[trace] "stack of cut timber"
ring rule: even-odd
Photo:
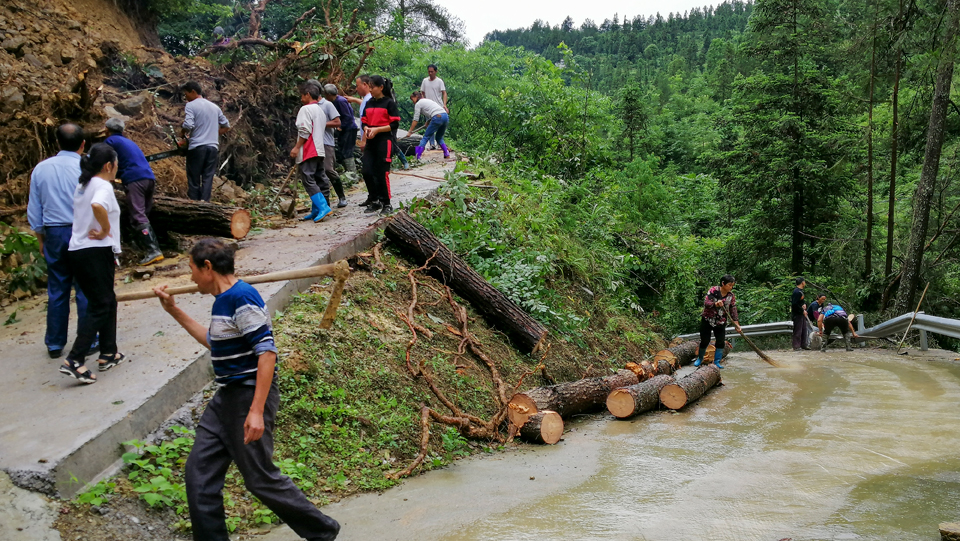
[[[663,359],[668,362],[673,366],[674,370],[691,363],[696,359],[699,346],[699,340],[689,340],[682,343],[660,351],[653,358],[654,363]],[[704,359],[712,362],[716,347],[711,343],[707,348]],[[728,341],[724,350],[724,359],[732,347]]]
[[[571,382],[536,388],[514,395],[508,403],[508,418],[515,426],[522,427],[530,417],[541,411],[550,411],[558,413],[564,419],[576,414],[591,412],[602,409],[608,396],[613,389],[634,385],[639,382],[637,376],[629,370],[621,370],[611,376],[588,378]]]
[[[149,216],[150,222],[159,233],[172,232],[188,235],[197,235],[241,239],[245,237],[251,228],[251,215],[246,209],[200,201],[155,195],[153,208]],[[125,194],[117,192],[117,198],[121,205],[121,213],[126,215]],[[127,221],[125,216],[120,220]]]
[[[609,395],[606,402],[609,412],[619,419],[628,419],[641,413],[651,410],[660,404],[660,392],[665,386],[677,383],[671,375],[659,375],[635,385],[613,390]]]
[[[691,374],[671,384],[666,385],[660,390],[659,395],[660,402],[666,407],[673,410],[678,410],[695,401],[705,394],[710,389],[721,381],[720,371],[714,365],[710,364],[701,367]]]
[[[626,364],[625,369],[633,371],[637,376],[640,383],[659,375],[671,375],[675,370],[673,366],[666,359],[662,359],[650,361],[643,361],[639,363],[629,362]]]
[[[564,424],[562,418],[558,413],[551,411],[539,411],[528,418],[526,422],[519,428],[519,435],[527,441],[552,445],[558,442],[562,436]]]
[[[506,296],[490,284],[478,273],[446,247],[439,239],[405,212],[400,212],[390,219],[385,228],[386,236],[416,257],[418,263],[430,260],[430,270],[439,272],[443,283],[447,284],[476,309],[485,315],[493,325],[506,331],[528,352],[536,352],[542,347],[547,333],[547,329]]]

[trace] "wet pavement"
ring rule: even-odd
[[[863,349],[853,352],[776,352],[774,357],[789,366],[775,369],[747,352],[732,355],[723,374],[723,384],[680,413],[652,412],[628,421],[617,421],[608,415],[586,416],[567,424],[570,430],[556,447],[525,446],[503,454],[466,459],[447,469],[427,473],[383,494],[359,496],[323,509],[344,525],[339,540],[608,540],[782,540],[870,539],[939,540],[938,523],[960,519],[960,364],[957,353],[931,351],[924,355],[898,356],[887,350]],[[297,537],[284,528],[266,536],[265,541],[291,541]]]

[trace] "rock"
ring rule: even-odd
[[[131,118],[122,114],[113,107],[108,105],[104,107],[104,112],[108,118],[119,118],[125,122],[127,122]]]
[[[80,22],[70,19],[69,19],[65,21],[65,24],[68,29],[74,30],[78,30],[82,28],[82,24]]]
[[[4,113],[14,113],[22,109],[24,105],[24,96],[16,86],[7,86],[0,89],[0,110]]]
[[[60,49],[60,58],[63,63],[67,64],[77,58],[78,54],[77,50],[71,45],[67,45]]]
[[[23,60],[30,65],[36,68],[42,68],[46,66],[50,61],[45,62],[38,57],[31,53],[23,55]]]
[[[116,104],[114,107],[120,113],[131,117],[135,117],[143,114],[144,107],[146,103],[146,98],[143,96],[134,96],[123,100]]]
[[[941,537],[941,541],[960,541],[960,523],[941,523],[939,526]]]
[[[27,41],[24,37],[13,37],[3,41],[0,45],[3,48],[8,52],[12,54],[16,54],[23,46]]]
[[[134,516],[130,516],[129,518],[131,522],[136,523],[134,524],[139,524],[140,522],[139,518],[138,518]]]

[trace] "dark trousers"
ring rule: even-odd
[[[336,156],[334,146],[330,146],[324,145],[325,155],[323,159],[323,164],[324,172],[332,185],[338,197],[345,200],[345,195],[340,176],[336,171]],[[329,189],[325,194],[325,196],[329,196]]]
[[[88,299],[87,316],[79,320],[77,335],[67,359],[83,362],[84,358],[99,333],[101,355],[108,357],[117,353],[116,333],[117,323],[117,303],[114,290],[115,258],[111,247],[95,247],[68,252],[68,260],[79,287]]]
[[[188,183],[188,197],[193,200],[210,201],[211,197],[213,179],[218,166],[218,147],[209,145],[194,148],[187,151],[186,164]]]
[[[337,155],[338,159],[343,161],[346,171],[355,171],[355,151],[358,129],[354,127],[355,128],[343,129],[338,132],[339,154]]]
[[[843,317],[828,317],[824,319],[824,330],[821,337],[824,339],[823,347],[832,342],[836,339],[830,337],[833,330],[837,330],[842,337],[845,334],[850,333],[849,321]]]
[[[206,407],[196,431],[196,438],[185,468],[185,482],[194,541],[229,541],[222,491],[228,466],[235,461],[248,489],[302,538],[320,541],[331,541],[336,538],[340,527],[336,521],[320,512],[287,477],[282,475],[273,461],[273,429],[279,402],[279,392],[275,381],[268,395],[264,410],[264,434],[259,440],[244,445],[244,423],[253,399],[255,387],[238,384],[228,385],[220,389]]]
[[[791,318],[793,323],[792,344],[794,349],[807,347],[809,340],[810,329],[807,323],[807,318],[803,313],[798,315],[792,315]]]
[[[45,345],[52,350],[62,350],[67,342],[71,288],[76,285],[74,275],[67,258],[69,241],[72,234],[72,226],[52,226],[44,228],[44,249],[43,254],[47,264],[47,283],[48,303],[46,321]],[[76,286],[76,301],[79,320],[84,320],[87,310],[87,300],[80,288]]]
[[[124,184],[123,187],[127,195],[126,201],[131,225],[135,228],[139,228],[149,223],[149,215],[152,209],[156,183],[154,179],[144,179]]]
[[[705,350],[709,345],[711,333],[716,337],[716,349],[723,349],[725,346],[725,324],[713,326],[705,319],[701,317],[700,330],[700,339],[699,350]]]
[[[299,172],[301,177],[301,181],[308,196],[312,196],[318,193],[329,193],[330,187],[330,183],[323,170],[323,158],[319,157],[315,157],[302,161],[299,165]]]
[[[393,142],[389,134],[381,134],[367,142],[362,155],[363,175],[371,199],[378,201],[385,206],[390,204],[389,174]]]

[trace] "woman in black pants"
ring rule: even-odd
[[[396,103],[392,98],[393,93],[391,81],[378,75],[371,77],[370,89],[372,96],[365,107],[362,119],[363,133],[360,145],[363,149],[362,161],[364,178],[369,180],[369,184],[375,193],[370,193],[367,213],[379,212],[382,216],[392,213],[389,173],[391,164],[396,131],[399,126],[399,110]]]
[[[734,325],[739,332],[738,312],[735,297],[732,291],[736,281],[732,275],[724,275],[721,279],[720,286],[711,287],[704,299],[704,308],[702,312],[700,327],[700,341],[697,358],[693,365],[699,367],[702,363],[712,333],[716,339],[716,349],[714,363],[717,368],[725,368],[719,363],[723,356],[723,351],[725,343],[725,331],[728,314]]]
[[[100,337],[99,371],[107,371],[125,360],[124,355],[118,352],[116,343],[117,305],[114,289],[115,254],[120,252],[120,207],[115,197],[112,182],[116,176],[118,166],[116,151],[108,145],[101,143],[93,146],[88,154],[81,158],[81,175],[74,196],[74,219],[67,259],[79,286],[88,300],[87,317],[80,320],[76,337],[71,350],[59,371],[86,384],[93,384],[97,378],[85,365],[85,356],[98,333]]]

